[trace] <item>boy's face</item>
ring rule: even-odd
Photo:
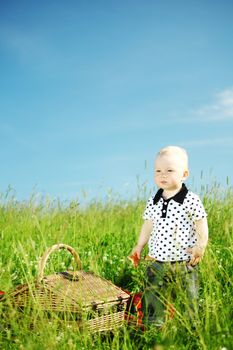
[[[180,189],[184,180],[188,177],[188,171],[186,167],[182,158],[176,155],[172,155],[161,155],[156,158],[155,163],[155,171],[154,180],[157,186],[165,190],[171,191]]]

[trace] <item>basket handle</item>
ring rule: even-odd
[[[41,282],[44,277],[44,271],[46,263],[51,253],[52,253],[57,250],[64,249],[68,250],[73,256],[78,267],[78,269],[80,269],[82,268],[81,261],[78,254],[76,252],[71,246],[61,243],[60,244],[56,244],[49,248],[44,254],[41,259],[39,263],[38,272],[38,276],[37,281],[40,282]]]

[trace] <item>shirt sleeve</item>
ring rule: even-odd
[[[150,197],[148,201],[147,200],[147,204],[142,217],[143,217],[144,220],[152,220],[152,211],[153,201],[153,197]]]
[[[202,219],[208,216],[203,205],[198,195],[194,194],[193,193],[190,202],[190,213],[192,217],[192,220],[195,221]]]

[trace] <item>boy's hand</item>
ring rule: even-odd
[[[137,245],[134,247],[129,257],[128,257],[133,263],[135,267],[137,267],[140,261],[141,253],[144,247],[148,242],[149,238],[153,228],[153,222],[150,220],[145,220],[145,221],[142,226],[138,241]]]
[[[136,267],[139,265],[140,259],[141,250],[139,249],[137,248],[139,247],[135,247],[132,252],[128,257],[132,262],[135,268]]]
[[[127,257],[132,261],[132,262],[135,268],[136,267],[139,265],[140,259],[140,255],[136,252]]]
[[[187,251],[190,255],[191,253],[191,260],[189,261],[189,265],[194,266],[198,264],[201,260],[204,254],[205,248],[199,246],[195,246],[192,248],[188,248]]]

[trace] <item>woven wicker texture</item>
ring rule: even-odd
[[[121,326],[124,320],[124,315],[129,295],[109,281],[97,276],[92,273],[81,270],[60,272],[49,276],[44,276],[44,268],[50,254],[56,250],[63,249],[67,249],[74,257],[78,267],[81,268],[81,263],[77,254],[72,247],[63,244],[53,245],[45,254],[40,261],[38,277],[37,281],[31,284],[26,284],[18,286],[14,292],[10,296],[13,305],[22,308],[28,307],[31,308],[39,308],[44,311],[67,312],[76,314],[79,320],[83,318],[83,322],[89,328],[94,331],[107,330]]]

